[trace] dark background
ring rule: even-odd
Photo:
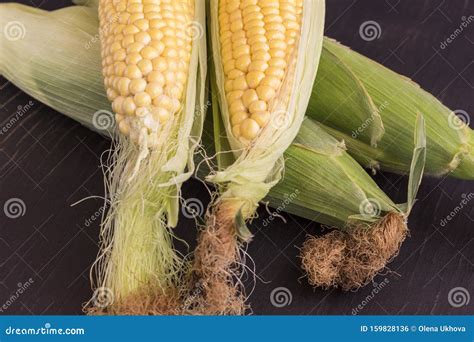
[[[73,203],[88,196],[103,194],[103,180],[99,164],[99,155],[108,148],[110,142],[34,100],[34,108],[0,139],[0,206],[11,198],[20,198],[26,203],[25,215],[12,220],[0,212],[0,307],[23,284],[31,278],[35,282],[2,314],[80,314],[82,304],[90,298],[89,268],[97,253],[98,219],[87,225],[85,221],[101,207],[103,201],[91,199],[71,208]],[[444,50],[439,45],[459,27],[464,18],[474,14],[474,2],[467,0],[327,0],[327,34],[356,50],[413,79],[451,108],[474,114],[474,22]],[[461,287],[474,297],[474,209],[472,202],[458,213],[448,225],[442,227],[439,222],[459,205],[464,195],[474,192],[474,182],[430,178],[422,183],[417,204],[410,218],[411,237],[405,242],[398,257],[390,265],[390,272],[376,277],[375,282],[380,284],[386,277],[388,284],[360,310],[360,314],[474,314],[474,298],[468,304],[458,308],[448,304],[448,292],[454,288]],[[350,314],[375,289],[372,284],[356,292],[344,293],[338,290],[325,291],[311,288],[302,276],[297,257],[298,250],[307,235],[322,233],[319,224],[285,214],[286,222],[275,222],[265,228],[261,223],[269,214],[260,209],[260,217],[251,226],[255,238],[247,250],[254,260],[257,279],[252,293],[252,281],[247,281],[254,314]],[[13,116],[18,106],[27,103],[31,98],[0,76],[0,122],[2,126]],[[398,203],[406,200],[407,177],[379,172],[375,178],[380,186]],[[370,42],[364,41],[359,34],[359,26],[370,19],[379,22],[382,37]],[[292,302],[281,308],[271,305],[271,292],[277,287],[285,287],[291,292]],[[197,197],[207,202],[205,188],[198,182],[193,180],[184,185],[184,198]],[[194,222],[183,217],[176,232],[192,244],[195,234]],[[19,2],[48,9],[70,5],[69,1],[34,1]]]

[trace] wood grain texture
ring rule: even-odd
[[[100,155],[108,148],[109,142],[29,97],[4,79],[0,77],[0,126],[5,126],[14,115],[17,108],[33,100],[33,107],[0,137],[0,206],[13,197],[25,202],[25,215],[15,219],[8,218],[0,210],[0,314],[81,314],[81,305],[91,297],[88,276],[89,268],[97,253],[99,226],[98,212],[103,203],[100,199],[91,199],[71,207],[76,202],[88,196],[102,196],[103,182],[99,166]],[[302,277],[297,254],[306,234],[319,234],[322,230],[318,224],[285,214],[285,221],[274,221],[269,225],[263,224],[268,215],[263,208],[251,228],[256,237],[247,250],[255,265],[249,259],[247,264],[255,270],[256,281],[249,272],[246,281],[254,314],[446,314],[474,314],[474,298],[468,304],[458,308],[448,302],[451,289],[461,287],[474,297],[474,201],[470,202],[444,227],[440,222],[459,206],[464,196],[474,193],[474,182],[432,178],[424,180],[419,193],[419,200],[410,218],[411,237],[404,244],[399,256],[390,265],[391,271],[377,277],[374,284],[353,293],[313,290]],[[450,107],[474,114],[474,21],[447,48],[441,49],[440,44],[459,27],[464,18],[474,14],[474,2],[466,0],[411,1],[407,0],[328,0],[327,34],[358,51],[413,79]],[[382,188],[399,203],[405,202],[407,178],[382,172],[374,176]],[[376,21],[381,27],[380,38],[369,42],[360,38],[359,29],[365,21]],[[206,189],[198,181],[191,181],[184,186],[184,198],[199,198],[206,205],[208,200]],[[175,233],[194,245],[195,234],[194,222],[183,217]],[[271,296],[279,288],[285,288],[292,301],[283,307],[272,305]],[[52,9],[67,5],[69,1],[47,1],[20,1],[29,5]],[[11,296],[28,281],[32,284],[13,302]]]

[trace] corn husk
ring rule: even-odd
[[[318,222],[345,230],[362,223],[365,227],[374,227],[390,214],[403,218],[407,209],[406,205],[399,206],[394,203],[384,194],[367,174],[346,152],[344,142],[336,139],[327,133],[322,125],[306,119],[295,140],[285,153],[285,173],[282,181],[272,188],[264,201],[274,208],[276,214],[282,211],[298,215]],[[59,25],[57,30],[61,30],[63,42],[58,39],[56,46],[67,46],[67,42],[78,44],[74,50],[64,48],[60,51],[51,51],[46,49],[40,54],[28,56],[24,53],[26,46],[10,45],[4,50],[13,59],[6,59],[0,72],[27,93],[64,114],[105,136],[110,136],[108,130],[93,124],[93,115],[97,108],[109,108],[103,87],[94,87],[98,79],[102,79],[100,64],[100,54],[98,46],[94,45],[82,53],[76,63],[69,65],[68,72],[57,78],[57,69],[62,68],[77,55],[77,50],[84,38],[83,33],[88,27],[90,36],[95,36],[97,32],[97,21],[89,16],[75,22],[75,28],[68,24],[58,24],[51,20],[38,22],[37,32],[44,32],[36,37],[25,37],[25,44],[33,47],[51,36],[53,25]],[[208,155],[216,155],[218,169],[223,169],[233,163],[235,159],[226,136],[219,113],[216,93],[211,93],[212,109],[216,120],[206,120],[203,142]],[[13,69],[13,60],[21,65],[28,62],[30,67],[20,74],[9,72],[4,64],[9,63]],[[414,185],[411,192],[411,203],[415,197],[420,178],[412,177]],[[206,169],[200,166],[198,176],[203,179],[207,174]],[[80,106],[76,106],[77,97],[81,98]],[[146,256],[149,251],[140,251]],[[39,19],[28,18],[27,21]],[[49,88],[55,91],[45,91]]]
[[[317,79],[314,86],[312,99],[308,108],[307,115],[325,125],[330,133],[346,142],[349,153],[363,165],[370,168],[385,170],[398,173],[408,173],[412,154],[412,133],[415,128],[417,113],[423,113],[426,123],[427,152],[426,173],[436,176],[448,175],[464,179],[474,179],[474,133],[464,121],[469,121],[467,117],[459,117],[433,96],[422,89],[412,81],[359,54],[331,39],[326,38]]]
[[[144,149],[115,134],[114,121],[109,102],[105,98],[101,73],[100,44],[98,32],[97,1],[92,1],[89,6],[77,6],[49,12],[16,4],[3,4],[0,16],[2,30],[13,30],[1,37],[1,73],[19,87],[34,97],[55,109],[102,133],[115,138],[108,159],[104,161],[107,214],[103,219],[101,231],[101,249],[91,275],[93,284],[94,296],[88,304],[89,312],[100,313],[145,314],[152,313],[175,313],[179,306],[177,302],[177,285],[183,261],[173,248],[171,228],[177,224],[181,184],[192,175],[194,168],[193,153],[199,142],[205,115],[195,108],[202,108],[205,94],[206,60],[205,38],[194,39],[191,59],[195,68],[191,66],[184,108],[176,117],[165,143],[159,148],[146,150],[146,157],[142,157]],[[198,0],[195,21],[205,27],[204,1]]]

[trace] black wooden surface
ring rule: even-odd
[[[109,146],[109,142],[34,100],[34,106],[7,134],[0,136],[0,205],[12,198],[19,198],[26,204],[24,215],[13,220],[0,211],[0,314],[81,314],[81,306],[91,295],[88,277],[89,268],[96,255],[99,221],[89,219],[102,205],[102,200],[89,200],[71,208],[73,203],[87,196],[103,194],[103,182],[98,157]],[[474,290],[474,207],[471,201],[444,227],[439,223],[458,206],[465,196],[474,193],[474,182],[445,179],[425,179],[420,189],[419,200],[410,218],[411,237],[405,242],[398,257],[390,265],[391,273],[377,276],[376,283],[353,293],[313,290],[302,277],[296,254],[306,235],[321,233],[320,225],[285,214],[286,222],[275,222],[265,228],[261,222],[268,215],[261,209],[260,218],[251,227],[255,237],[247,250],[254,260],[257,279],[252,293],[252,279],[247,280],[254,314],[352,314],[360,304],[359,314],[473,314]],[[453,109],[474,113],[474,21],[444,50],[439,45],[460,26],[463,20],[474,14],[474,2],[466,0],[327,0],[327,35],[336,38],[356,50],[413,79]],[[5,125],[20,105],[24,105],[32,99],[4,79],[0,77],[0,126]],[[380,172],[375,178],[383,189],[397,202],[405,201],[407,178]],[[370,42],[360,38],[359,29],[365,21],[376,21],[381,29],[381,37]],[[207,201],[205,190],[199,182],[191,181],[184,186],[184,197]],[[194,245],[194,222],[183,217],[176,233]],[[270,298],[273,290],[282,287],[288,291],[292,300],[282,307],[272,305]],[[448,299],[450,290],[463,287],[467,304],[460,307],[452,306]],[[50,1],[30,0],[21,3],[53,9],[68,5],[69,1]],[[27,282],[32,283],[18,299],[10,303],[8,298]],[[373,298],[369,298],[375,287],[383,282],[387,283]]]

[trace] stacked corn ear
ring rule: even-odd
[[[469,117],[465,111],[459,111],[458,115],[446,107],[438,100],[409,79],[399,75],[377,63],[359,54],[331,39],[326,37],[318,75],[307,115],[325,125],[334,136],[345,141],[351,155],[366,167],[400,173],[408,173],[412,151],[412,133],[415,127],[417,113],[422,113],[426,121],[426,133],[428,153],[426,163],[426,173],[436,176],[448,175],[464,179],[474,179],[474,132],[468,127]]]

